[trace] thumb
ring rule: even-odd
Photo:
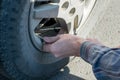
[[[46,37],[42,38],[44,39],[46,43],[52,43],[56,42],[59,38],[59,36],[54,36],[56,37]]]

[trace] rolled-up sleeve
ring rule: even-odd
[[[82,58],[86,61],[92,65],[93,69],[93,71],[97,79],[98,80],[120,80],[120,49],[118,48],[110,48],[103,46],[102,45],[87,41],[85,42],[81,45],[80,52],[80,54],[81,58]]]

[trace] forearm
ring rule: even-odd
[[[101,80],[100,78],[102,78],[102,79],[103,80],[107,80],[105,78],[113,78],[111,79],[117,80],[118,77],[120,80],[120,49],[113,49],[97,44],[90,42],[86,41],[88,42],[84,42],[81,46],[80,51],[80,55],[82,58],[93,66],[93,70],[96,77],[97,78],[99,78],[98,80]],[[104,79],[103,78],[101,77],[104,77]]]

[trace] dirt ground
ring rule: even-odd
[[[111,0],[109,4],[105,6],[108,6],[106,10],[104,11],[104,15],[99,17],[101,18],[99,19],[98,20],[96,24],[91,31],[87,37],[89,38],[93,38],[97,39],[107,46],[111,47],[115,47],[119,45],[120,45],[120,3],[119,5],[120,1],[120,0]],[[76,58],[70,62],[64,69],[62,69],[60,73],[59,73],[55,76],[50,79],[51,80],[96,80],[93,74],[91,65],[87,63],[80,58]]]

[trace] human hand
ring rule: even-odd
[[[46,43],[43,47],[43,49],[44,51],[52,53],[55,57],[59,57],[62,58],[70,56],[80,56],[80,47],[81,45],[85,40],[77,36],[68,34],[61,34],[63,35],[58,35],[54,37],[44,37],[44,39],[46,42]]]

